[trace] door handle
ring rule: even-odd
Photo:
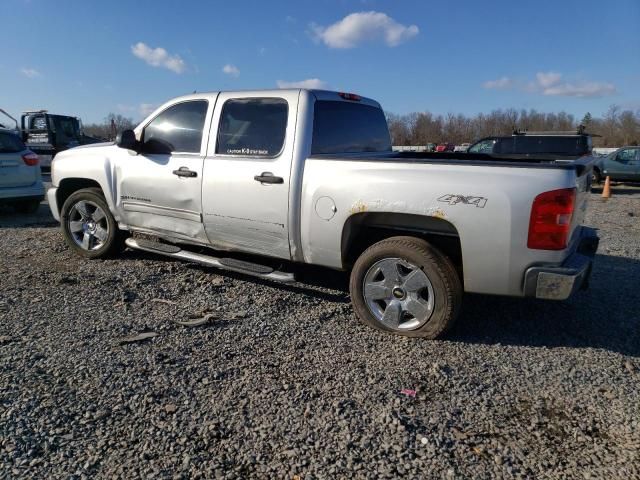
[[[281,177],[275,176],[270,172],[263,172],[259,175],[254,176],[254,180],[258,181],[262,183],[273,184],[283,184],[284,182],[283,178]]]
[[[175,170],[171,173],[180,177],[185,177],[192,178],[197,177],[197,172],[189,170],[188,167],[183,166],[178,169],[179,170]]]

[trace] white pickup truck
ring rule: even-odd
[[[161,106],[134,130],[124,131],[115,144],[90,145],[61,152],[54,160],[48,202],[70,248],[86,258],[105,257],[128,247],[284,282],[294,282],[294,264],[314,264],[350,272],[350,292],[355,312],[362,321],[381,330],[409,336],[435,338],[451,326],[460,309],[463,292],[564,300],[587,283],[598,242],[593,230],[581,225],[587,204],[593,158],[568,161],[475,154],[393,152],[384,113],[377,102],[354,94],[302,89],[283,90],[202,93],[175,98]],[[262,255],[260,263],[238,259],[238,252]]]

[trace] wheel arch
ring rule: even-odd
[[[72,177],[70,178],[65,178],[60,181],[56,191],[56,199],[59,211],[62,212],[62,207],[70,195],[79,190],[87,188],[99,188],[106,198],[105,192],[100,183],[92,179],[77,177]],[[108,204],[110,204],[110,199],[106,199]]]
[[[462,283],[464,278],[461,243],[458,231],[452,223],[444,219],[431,216],[390,212],[364,212],[355,214],[349,217],[343,226],[341,242],[341,249],[342,263],[345,268],[351,268],[360,254],[373,244],[390,237],[406,235],[424,239],[450,258],[455,267]]]

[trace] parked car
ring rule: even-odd
[[[0,129],[0,204],[12,204],[18,212],[29,213],[36,211],[44,197],[45,192],[42,180],[38,157],[35,153],[27,149],[15,130],[7,129]]]
[[[433,143],[427,143],[426,146],[426,151],[429,152],[435,152],[436,150],[437,144]]]
[[[499,136],[487,137],[477,141],[469,147],[468,152],[498,155],[539,156],[543,155],[553,159],[575,159],[592,153],[592,135],[584,133],[580,130],[573,132],[517,132],[510,136]]]
[[[455,145],[451,143],[441,143],[436,146],[436,150],[435,151],[440,153],[445,152],[453,152],[455,149]]]
[[[117,253],[122,246],[283,282],[295,282],[295,271],[307,263],[350,272],[350,291],[354,310],[362,322],[384,331],[415,337],[435,338],[451,326],[461,308],[463,292],[563,300],[587,283],[598,242],[593,230],[583,226],[593,158],[557,162],[533,157],[526,159],[462,153],[445,157],[439,153],[393,152],[385,116],[378,102],[353,94],[300,89],[201,93],[177,98],[162,105],[134,130],[123,131],[116,144],[79,147],[59,153],[53,163],[49,205],[71,250],[86,258],[100,258]],[[219,252],[240,252],[260,255],[262,260],[238,258],[237,254]]]
[[[600,183],[605,177],[609,176],[611,180],[618,181],[640,182],[640,147],[634,146],[623,147],[608,155],[597,159],[593,169],[593,183]]]
[[[467,152],[471,144],[469,143],[463,143],[459,145],[456,145],[454,148],[454,152]]]

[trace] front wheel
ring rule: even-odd
[[[592,184],[598,185],[601,184],[602,180],[602,177],[600,172],[597,168],[592,170]]]
[[[452,326],[460,309],[462,298],[462,286],[455,268],[449,258],[425,241],[414,237],[393,237],[377,243],[367,249],[357,260],[352,271],[350,281],[350,290],[352,302],[357,315],[362,322],[380,330],[406,336],[434,339],[441,335]]]
[[[94,188],[90,188],[77,191],[70,195],[63,205],[61,215],[61,225],[65,241],[73,251],[86,258],[102,258],[110,256],[118,252],[122,248],[123,236],[118,229],[117,223],[112,215],[101,191]]]

